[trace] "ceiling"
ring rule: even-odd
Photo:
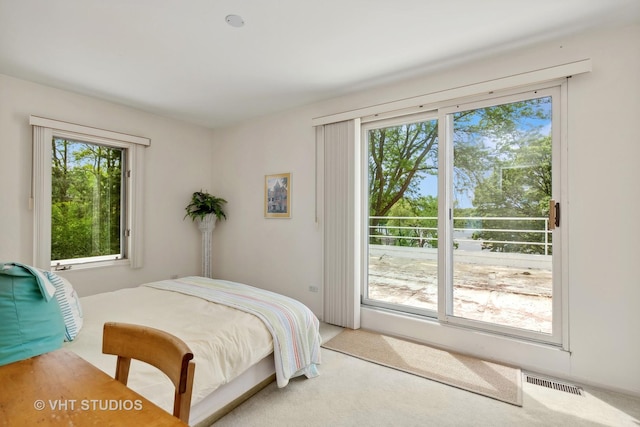
[[[640,0],[231,0],[0,0],[0,73],[88,95],[213,128],[231,124],[250,118],[303,105],[425,72],[485,54],[492,54],[598,27],[638,21],[640,14]],[[239,28],[228,25],[225,18],[228,14],[239,14],[246,24]]]

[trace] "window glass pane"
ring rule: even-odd
[[[551,116],[552,98],[548,96],[454,113],[453,145],[454,149],[453,300],[452,315],[462,318],[548,334],[552,333],[552,247],[551,234],[547,229],[547,216],[552,187],[552,123]]]
[[[404,311],[436,311],[438,302],[437,258],[438,238],[438,125],[437,120],[427,120],[369,130],[367,134],[368,147],[369,219],[369,259],[367,287],[365,296],[372,304],[385,306],[391,304]]]
[[[104,256],[123,257],[122,241],[123,217],[123,178],[122,167],[124,159],[124,149],[54,137],[52,143],[51,260],[55,261]]]

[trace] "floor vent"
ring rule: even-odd
[[[528,374],[526,374],[526,382],[532,384],[544,387],[577,395],[582,396],[583,392],[582,388],[574,385],[564,383],[554,380],[546,378],[539,377]]]

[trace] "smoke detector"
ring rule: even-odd
[[[232,14],[228,15],[227,15],[225,19],[227,23],[231,26],[238,28],[244,26],[244,21],[242,17],[238,15]]]

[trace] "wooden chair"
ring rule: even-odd
[[[128,378],[131,359],[139,360],[155,366],[169,377],[175,386],[175,393],[173,415],[188,424],[189,419],[195,364],[192,360],[193,354],[187,345],[180,339],[166,332],[151,327],[122,323],[108,322],[104,324],[102,353],[118,356],[116,367],[115,379],[126,385]]]

